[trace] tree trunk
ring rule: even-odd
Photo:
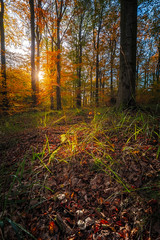
[[[61,65],[60,61],[61,57],[60,52],[60,21],[61,20],[57,19],[57,64],[56,62],[57,66],[57,85],[56,89],[57,105],[57,110],[61,110],[62,109],[61,102],[61,88],[60,84],[61,76],[61,67],[60,63]]]
[[[6,70],[6,66],[5,49],[5,41],[4,24],[3,18],[4,16],[4,4],[3,0],[0,0],[1,5],[0,18],[0,28],[1,44],[1,68],[2,84],[2,109],[3,111],[7,111],[8,107],[9,107],[9,103],[7,93],[7,87]]]
[[[41,40],[37,39],[37,62],[36,77],[36,86],[37,96],[39,93],[39,80],[40,66],[40,41]],[[38,99],[38,96],[37,97]]]
[[[78,75],[78,82],[77,97],[77,107],[79,107],[80,109],[81,105],[81,70],[82,56],[82,45],[80,42],[79,51],[79,60]]]
[[[81,106],[81,74],[82,66],[81,68],[82,60],[82,24],[84,15],[81,15],[80,23],[79,28],[79,32],[78,47],[78,72],[77,70],[78,76],[77,75],[78,79],[77,94],[77,107],[80,108]]]
[[[31,77],[32,93],[32,102],[34,108],[37,104],[36,87],[36,79],[35,62],[35,19],[34,4],[34,0],[29,0],[30,7],[31,21]]]
[[[96,94],[95,92],[96,96],[95,94],[96,102],[96,107],[98,107],[99,103],[99,88],[98,90],[99,84],[99,54],[97,49],[96,58]]]
[[[113,96],[113,57],[112,48],[111,51],[111,59],[110,63],[111,69],[111,78],[110,81],[111,79],[110,84],[110,89],[111,99]]]
[[[121,48],[120,55],[120,75],[118,92],[117,103],[117,107],[123,105],[127,107],[136,105],[135,104],[135,94],[136,72],[136,51],[137,29],[137,0],[121,0],[121,20],[120,27],[121,31],[120,48]]]
[[[100,34],[102,22],[102,11],[104,10],[101,10],[101,14],[100,16],[98,30],[97,37],[96,52],[96,93],[95,93],[96,107],[100,106],[99,105],[99,50],[100,38]]]
[[[40,28],[41,28],[40,25],[41,19],[42,19],[41,15],[41,11],[42,7],[41,6],[41,1],[43,0],[38,0],[38,14],[36,28],[36,35],[37,51],[37,59],[36,63],[37,61],[36,77],[36,85],[37,97],[38,99],[39,89],[39,80],[40,64],[40,44],[42,36]]]
[[[54,72],[53,65],[53,52],[54,50],[53,45],[54,37],[52,37],[51,48],[52,55],[51,60],[51,67],[52,65],[51,70],[51,88],[50,97],[50,101],[51,105],[50,106],[51,110],[54,110],[54,91],[53,76]]]
[[[113,81],[113,74],[114,62],[116,47],[116,41],[117,40],[113,39],[114,40],[110,39],[110,49],[111,53],[110,62],[110,66],[111,70],[110,75],[111,75],[110,82],[110,94],[111,100],[114,96]]]

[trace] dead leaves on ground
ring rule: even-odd
[[[92,137],[89,129],[87,134],[81,129],[75,134],[67,126],[59,126],[55,129],[44,128],[38,129],[36,134],[31,132],[23,135],[15,147],[12,146],[5,157],[6,162],[11,166],[16,160],[20,160],[24,152],[28,151],[29,155],[25,164],[23,175],[20,181],[15,183],[14,188],[7,204],[6,215],[10,215],[17,223],[23,225],[37,240],[60,239],[76,240],[81,239],[92,240],[111,239],[119,239],[132,240],[140,238],[146,240],[159,238],[160,234],[158,227],[160,210],[158,197],[160,188],[159,179],[160,164],[157,158],[157,152],[158,144],[155,139],[146,139],[141,136],[131,139],[129,143],[122,133],[116,136],[100,130],[96,132],[96,136]],[[12,228],[6,226],[4,236],[8,239],[15,240],[16,237]],[[104,165],[99,163],[97,165],[95,159],[104,159],[103,163],[115,172],[119,178],[115,175],[106,169],[103,169]],[[39,162],[40,153],[44,150],[43,165]],[[130,192],[128,194],[119,179],[123,180]],[[60,146],[50,161],[49,158],[56,148]],[[33,148],[35,152],[35,158],[30,161],[30,157],[33,156]],[[27,234],[24,233],[24,239],[30,239]],[[46,141],[45,134],[48,139],[48,145],[46,145]],[[9,163],[11,156],[14,161]],[[4,186],[9,188],[9,182]],[[12,208],[12,217],[9,209]]]

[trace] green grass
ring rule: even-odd
[[[44,112],[46,111],[40,112],[25,112],[4,116],[0,116],[0,136],[3,136],[9,134],[15,133],[22,132],[26,130],[38,127],[52,127],[60,124],[64,124],[72,122],[72,119],[77,116],[85,117],[88,113],[91,110],[87,109],[82,109],[84,110],[78,109],[72,109],[74,110],[54,111],[50,111]]]
[[[44,113],[35,113],[31,112],[31,113],[18,113],[14,115],[6,116],[4,118],[4,116],[0,118],[0,135],[4,135],[12,133],[16,133],[21,132],[25,130],[39,126],[39,122],[41,117],[43,117]]]

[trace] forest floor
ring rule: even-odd
[[[115,112],[112,108],[94,110],[88,109],[41,113],[24,113],[0,118],[0,124],[0,239],[5,240],[23,239],[52,240],[61,240],[65,239],[72,240],[84,239],[91,240],[112,239],[139,240],[160,240],[160,115],[153,112],[137,111],[131,111]]]

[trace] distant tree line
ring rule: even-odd
[[[5,111],[10,108],[14,109],[18,106],[23,108],[27,107],[40,107],[50,105],[50,108],[59,110],[64,107],[99,106],[111,105],[116,103],[117,107],[123,106],[128,107],[135,106],[137,102],[146,101],[144,95],[150,100],[159,103],[160,85],[159,73],[160,65],[160,41],[159,30],[160,8],[157,1],[120,0],[120,1],[94,0],[29,0],[25,1],[21,0],[14,1],[4,0],[0,0],[0,28],[1,50],[0,101],[0,105],[1,111]],[[13,53],[19,49],[19,54]]]

